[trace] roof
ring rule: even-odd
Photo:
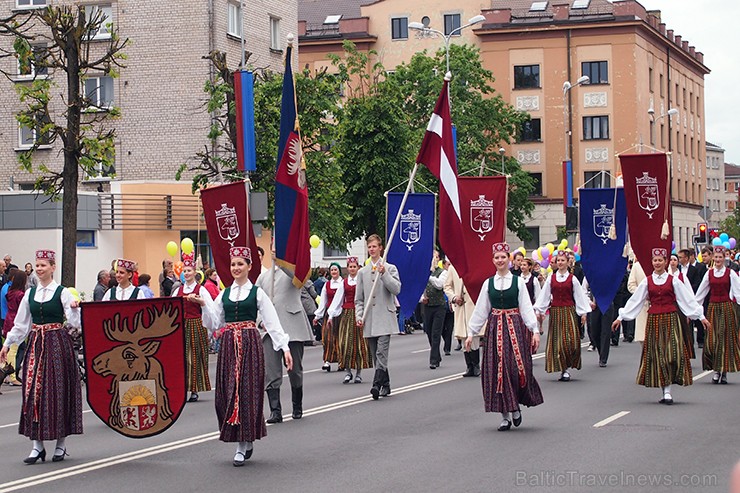
[[[360,6],[375,2],[375,0],[299,0],[298,5],[298,21],[304,21],[308,24],[317,25],[323,24],[327,16],[332,15],[340,15],[344,18],[357,18],[361,17]]]
[[[613,17],[614,13],[614,7],[609,0],[590,0],[585,8],[573,8],[573,3],[587,3],[582,0],[550,0],[546,2],[539,0],[491,0],[491,9],[511,9],[511,23],[534,22],[552,21],[554,14],[553,4],[558,5],[570,4],[569,17],[572,19],[591,19],[601,17]],[[547,3],[543,10],[541,7],[543,3]],[[533,4],[536,4],[537,9],[533,9]]]
[[[712,143],[708,141],[705,141],[706,146],[707,150],[716,151],[724,151],[724,149],[719,145]]]
[[[732,163],[725,163],[724,166],[725,178],[727,179],[728,177],[740,175],[740,166],[736,165]]]

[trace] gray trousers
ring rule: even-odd
[[[282,351],[274,351],[270,336],[266,335],[263,339],[263,348],[265,363],[265,386],[266,390],[273,389],[280,389],[283,377],[283,358]],[[304,351],[304,345],[303,341],[292,342],[292,341],[288,343],[293,362],[293,369],[288,372],[291,388],[301,388],[303,385],[303,372],[302,359]]]
[[[390,339],[390,335],[384,335],[382,336],[372,337],[366,338],[371,356],[372,355],[374,367],[381,370],[388,370],[388,359]]]

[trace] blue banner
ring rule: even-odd
[[[435,239],[435,220],[436,202],[434,194],[426,193],[412,193],[408,196],[386,260],[397,267],[402,285],[401,293],[397,296],[399,300],[402,318],[408,318],[413,313],[424,291],[428,280]],[[387,194],[386,232],[390,234],[404,194],[392,192]]]
[[[623,255],[627,232],[624,188],[616,188],[616,202],[614,188],[579,190],[581,254],[581,264],[597,305],[602,313],[607,311],[617,292],[625,273],[628,260]],[[609,239],[609,234],[613,223],[616,229],[616,240]]]

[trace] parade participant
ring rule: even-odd
[[[464,341],[468,336],[468,324],[476,305],[475,302],[469,294],[463,283],[462,279],[457,272],[453,264],[448,267],[448,274],[444,286],[445,293],[450,301],[453,308],[454,316],[454,336],[460,341]],[[480,365],[480,339],[484,336],[485,326],[473,338],[471,342],[470,348],[465,348],[464,355],[466,366],[464,377],[476,377],[481,374]]]
[[[567,368],[581,369],[580,324],[585,324],[586,316],[591,310],[589,302],[578,279],[568,271],[568,257],[565,251],[559,250],[556,257],[556,264],[557,270],[544,284],[534,307],[540,322],[544,321],[545,313],[550,308],[546,355],[546,373],[558,372],[562,373],[558,381],[570,381],[570,375]]]
[[[323,361],[322,370],[329,372],[331,371],[331,363],[338,363],[339,359],[338,324],[334,324],[334,318],[339,315],[339,311],[332,313],[329,309],[332,305],[334,299],[338,289],[343,284],[343,280],[341,276],[341,266],[337,263],[333,261],[330,265],[330,271],[331,279],[322,286],[319,305],[315,312],[314,325],[321,325],[321,339],[323,346]],[[349,376],[350,381],[352,377],[350,371]]]
[[[616,330],[622,320],[630,320],[636,318],[645,302],[649,301],[648,316],[640,366],[636,383],[648,387],[660,387],[663,397],[659,402],[665,404],[672,404],[671,384],[687,386],[692,384],[692,371],[679,320],[678,308],[691,319],[700,319],[705,327],[712,327],[704,316],[702,307],[697,303],[690,289],[677,277],[669,275],[666,270],[668,255],[665,248],[653,248],[652,253],[652,274],[642,281],[635,292],[612,324],[612,329]]]
[[[696,357],[693,345],[693,324],[689,322],[688,318],[679,310],[679,322],[681,326],[681,331],[684,338],[685,345],[690,359],[694,359]],[[679,255],[671,252],[666,270],[669,274],[676,277],[685,284],[688,289],[693,293],[695,293],[689,281],[688,276],[681,270],[679,260],[680,262]]]
[[[4,324],[2,330],[2,335],[4,339],[13,327],[18,310],[26,290],[27,278],[25,271],[13,269],[12,281],[7,292],[4,297],[7,302],[7,310],[4,319]],[[19,346],[18,344],[12,344],[10,348],[7,359],[14,364]],[[18,380],[15,373],[10,373],[7,377],[7,383],[12,386],[19,386],[22,384]]]
[[[203,325],[201,299],[207,305],[213,301],[208,291],[195,280],[196,265],[194,254],[182,254],[184,283],[171,295],[175,297],[182,297],[184,301],[185,329],[185,344],[187,368],[187,389],[191,394],[188,402],[198,402],[199,392],[210,391],[211,387],[208,372],[209,336],[208,331]]]
[[[524,254],[519,250],[515,250],[511,257],[511,268],[510,270],[512,274],[517,276],[521,274],[521,263],[524,258]]]
[[[6,362],[10,346],[28,339],[23,368],[23,391],[19,433],[33,440],[32,452],[23,462],[34,465],[38,460],[45,461],[46,455],[43,440],[56,440],[52,462],[62,461],[67,454],[65,438],[69,435],[82,433],[82,407],[80,377],[72,340],[68,332],[63,329],[63,323],[76,328],[80,326],[79,304],[67,289],[58,285],[53,279],[55,265],[55,251],[40,250],[36,252],[36,271],[39,282],[37,287],[30,288],[24,295],[18,308],[13,327],[8,334],[0,354],[0,366]]]
[[[355,369],[354,383],[358,384],[362,383],[361,370],[373,367],[366,340],[363,336],[363,329],[356,323],[355,308],[355,297],[359,265],[357,257],[348,257],[347,262],[347,268],[348,274],[338,287],[331,305],[328,310],[331,315],[341,310],[338,320],[331,323],[338,323],[339,364],[346,372],[344,383],[349,383],[353,380],[352,369]]]
[[[740,340],[738,336],[738,320],[733,301],[740,302],[740,276],[725,265],[724,260],[725,247],[715,245],[713,255],[713,267],[704,275],[696,294],[696,300],[700,305],[704,305],[704,301],[709,295],[709,301],[707,317],[713,327],[706,332],[703,350],[702,364],[703,370],[714,370],[713,383],[727,384],[727,372],[736,372],[740,370]]]
[[[246,247],[231,247],[230,252],[230,271],[234,279],[233,284],[222,291],[210,305],[202,295],[195,295],[194,300],[202,307],[206,328],[222,328],[221,347],[217,359],[215,404],[220,433],[220,440],[226,442],[238,442],[233,461],[235,467],[241,466],[253,454],[253,442],[267,435],[263,412],[263,392],[265,377],[265,366],[264,351],[256,321],[259,316],[272,342],[272,349],[282,352],[287,369],[292,371],[293,363],[288,344],[289,338],[282,328],[275,308],[264,291],[249,281],[248,274],[252,266],[250,249]]]
[[[429,369],[435,369],[439,367],[442,359],[440,351],[440,346],[446,312],[446,303],[444,299],[444,283],[448,275],[447,271],[442,268],[438,265],[440,260],[439,252],[435,249],[433,253],[432,261],[430,269],[430,273],[424,293],[422,297],[422,303],[424,306],[424,315],[423,326],[430,346]]]
[[[396,266],[389,263],[384,263],[381,257],[383,246],[381,238],[376,234],[371,234],[367,239],[367,247],[370,258],[368,264],[359,270],[355,295],[355,313],[357,324],[362,328],[376,369],[370,393],[375,401],[381,396],[385,397],[391,394],[390,380],[388,366],[388,359],[390,336],[397,331],[395,296],[399,294],[401,289],[401,282]],[[374,290],[372,301],[370,297],[374,281],[378,284]]]
[[[532,272],[534,261],[527,257],[523,257],[519,267],[521,271],[520,276],[525,282],[531,303],[534,305],[541,290],[541,286],[535,275]]]
[[[644,270],[639,262],[635,260],[629,274],[627,287],[632,296],[636,291],[638,286],[647,277]],[[640,312],[635,319],[634,336],[634,340],[644,344],[646,330],[647,318],[647,306],[643,306]]]
[[[132,283],[134,272],[138,269],[135,261],[118,258],[115,262],[116,267],[115,276],[117,286],[109,289],[105,294],[101,301],[114,301],[138,299],[145,299],[145,293]]]
[[[488,327],[487,340],[484,351],[482,371],[482,386],[486,412],[500,412],[503,420],[498,428],[499,432],[510,430],[512,422],[516,428],[522,423],[521,405],[529,407],[543,403],[541,391],[532,371],[532,354],[538,350],[540,339],[538,323],[524,280],[508,271],[509,244],[496,242],[493,246],[493,260],[497,273],[483,283],[469,326],[465,346],[468,351],[473,343],[474,336],[478,334],[486,323]]]

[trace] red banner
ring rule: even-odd
[[[652,271],[651,257],[653,248],[665,248],[669,253],[671,249],[671,225],[667,159],[665,154],[632,154],[620,156],[624,186],[630,242],[633,250],[645,273],[649,275]],[[668,221],[668,239],[661,239],[664,221]]]
[[[230,286],[233,282],[233,278],[230,272],[230,262],[229,249],[234,246],[246,246],[252,249],[252,267],[249,273],[249,278],[254,284],[261,271],[261,266],[250,215],[247,204],[247,191],[245,182],[241,181],[225,185],[207,188],[201,191],[201,196],[203,211],[216,269],[220,278],[225,286]]]
[[[465,255],[468,260],[468,270],[462,277],[468,291],[475,302],[478,297],[480,288],[485,280],[495,274],[495,268],[492,262],[492,248],[493,244],[504,241],[506,232],[507,190],[507,178],[502,176],[493,177],[458,177],[458,185],[462,222],[462,238],[465,249]]]
[[[127,437],[138,438],[153,436],[166,430],[176,421],[184,407],[186,395],[185,335],[182,297],[87,303],[82,303],[82,321],[86,372],[87,400],[94,413],[109,427]]]

